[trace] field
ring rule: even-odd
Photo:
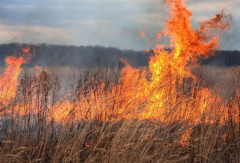
[[[51,67],[23,67],[35,55],[35,49],[25,44],[14,55],[5,57],[6,66],[2,70],[0,78],[0,161],[5,162],[240,162],[240,95],[239,91],[240,67],[216,67],[199,65],[200,59],[206,59],[214,55],[221,47],[218,43],[219,35],[214,31],[225,30],[229,29],[232,17],[223,10],[210,19],[199,22],[199,29],[192,29],[191,18],[192,14],[186,7],[183,0],[166,0],[171,16],[167,21],[164,30],[156,34],[156,47],[152,50],[145,50],[150,59],[147,67],[132,67],[130,62],[123,58],[120,63],[115,65],[89,69],[78,67],[65,67],[61,66]],[[169,45],[162,44],[162,36],[169,36]],[[145,36],[146,29],[139,34],[142,40]]]
[[[31,68],[24,68],[21,74],[19,89],[19,93],[7,106],[1,107],[1,126],[1,130],[0,134],[1,138],[1,152],[0,159],[4,162],[239,162],[239,133],[240,125],[235,121],[234,117],[231,113],[230,106],[228,112],[229,120],[221,124],[217,119],[211,123],[207,120],[208,115],[202,115],[200,121],[193,124],[186,120],[171,122],[160,122],[156,120],[138,119],[124,119],[119,116],[106,120],[98,118],[107,111],[99,113],[97,117],[91,117],[88,115],[74,122],[74,115],[67,115],[71,120],[62,121],[58,123],[48,117],[49,111],[45,107],[62,99],[73,101],[80,96],[89,96],[98,82],[99,83],[103,78],[105,83],[116,82],[120,77],[118,68],[103,68],[87,70],[86,69],[65,67],[49,67],[42,70]],[[229,68],[220,68],[205,66],[194,68],[194,74],[198,76],[199,86],[206,87],[211,90],[220,92],[225,102],[232,98],[234,91],[239,89],[237,80],[239,80],[239,67]],[[90,109],[98,108],[99,102],[94,103],[90,98],[89,101]],[[25,114],[11,109],[16,107],[20,102]],[[33,105],[37,105],[42,110],[37,113],[29,108]],[[71,92],[68,97],[61,96],[61,93]],[[107,109],[114,108],[114,103],[110,102]],[[39,84],[40,86],[37,91],[30,91]],[[174,114],[168,114],[168,118],[173,119]],[[94,95],[100,100],[97,93]],[[79,87],[79,82],[83,84]],[[139,104],[139,108],[144,104]],[[105,88],[106,91],[111,88]],[[170,106],[176,104],[167,104]]]

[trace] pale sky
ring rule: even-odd
[[[98,45],[108,47],[116,47],[122,49],[142,50],[154,47],[154,43],[149,43],[149,37],[155,37],[157,32],[162,30],[166,20],[169,16],[169,12],[167,6],[163,0],[0,0],[0,43],[20,42],[21,43],[42,43],[68,45]],[[199,21],[210,18],[214,15],[218,13],[223,9],[228,13],[232,14],[231,30],[221,32],[221,37],[220,42],[223,50],[240,50],[240,0],[186,0],[186,4],[192,12],[193,16],[191,20],[195,29]],[[146,28],[145,39],[139,39],[139,33]]]

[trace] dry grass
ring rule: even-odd
[[[217,120],[211,124],[206,123],[204,118],[197,124],[190,124],[186,121],[171,122],[163,124],[157,121],[131,119],[127,120],[122,120],[118,119],[110,121],[103,122],[97,118],[88,118],[77,121],[60,124],[47,119],[48,106],[53,104],[64,96],[69,89],[72,92],[68,99],[75,100],[83,96],[87,96],[85,92],[94,91],[95,86],[101,81],[106,83],[117,82],[120,76],[119,69],[115,68],[84,70],[78,68],[60,67],[47,68],[43,71],[39,72],[40,76],[33,75],[37,72],[30,68],[21,75],[18,96],[14,99],[6,106],[1,106],[2,111],[0,125],[0,158],[1,162],[111,162],[196,162],[240,162],[240,126],[232,121],[230,117],[226,124],[220,124]],[[239,68],[221,68],[201,67],[194,70],[194,74],[199,77],[199,85],[202,87],[207,87],[213,91],[218,91],[227,100],[236,96],[235,92],[239,88],[238,83],[238,79],[240,79]],[[26,109],[26,115],[19,115],[17,111],[11,109],[15,108],[17,103],[21,103]],[[37,114],[32,114],[30,108],[36,107],[41,111]],[[11,114],[4,113],[4,110],[12,110]],[[34,87],[39,87],[36,92],[30,90]],[[181,139],[185,134],[189,134],[187,139]],[[106,92],[111,85],[106,84]],[[37,105],[32,106],[33,99]],[[38,98],[32,99],[36,94]],[[173,114],[168,114],[170,119]],[[89,82],[94,78],[94,82]]]

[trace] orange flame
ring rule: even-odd
[[[18,57],[10,56],[6,57],[5,61],[7,65],[7,67],[5,71],[0,77],[0,99],[2,104],[6,105],[10,100],[10,99],[15,97],[17,93],[18,78],[19,74],[20,76],[21,70],[20,66],[28,61],[29,58],[30,60],[29,50],[31,49],[28,47],[22,49],[22,56]]]
[[[73,101],[67,100],[58,101],[52,107],[47,104],[43,107],[48,109],[47,117],[61,123],[77,120],[86,119],[97,119],[103,121],[110,121],[118,119],[148,119],[161,121],[162,123],[186,120],[190,123],[197,123],[208,114],[209,116],[206,121],[210,123],[214,120],[211,115],[217,116],[224,115],[222,121],[226,116],[226,106],[222,103],[217,105],[221,99],[213,94],[210,90],[197,87],[193,89],[184,87],[190,83],[196,85],[196,77],[191,73],[191,68],[197,65],[198,59],[202,57],[206,58],[213,55],[213,50],[219,48],[218,41],[218,35],[211,35],[210,29],[216,28],[219,29],[229,29],[229,22],[225,20],[231,16],[225,15],[223,11],[208,21],[199,22],[199,29],[195,30],[191,28],[191,24],[190,19],[192,14],[186,7],[183,0],[167,0],[166,2],[170,9],[171,18],[166,23],[165,30],[157,34],[157,39],[160,39],[162,34],[170,36],[170,44],[171,50],[165,50],[163,45],[157,44],[154,50],[154,55],[150,56],[149,68],[137,69],[132,67],[125,61],[126,66],[121,72],[121,78],[117,84],[109,83],[111,89],[105,90],[106,83],[100,81],[84,92],[82,96]],[[0,93],[2,101],[7,102],[16,95],[17,79],[21,71],[20,65],[26,62],[23,57],[16,58],[14,57],[7,57],[6,62],[8,67],[2,76],[0,84],[2,90]],[[146,27],[140,34],[140,38],[145,38]],[[212,105],[218,106],[215,110],[211,109]],[[24,49],[23,52],[26,53],[30,50]],[[88,83],[95,82],[92,78]],[[40,110],[35,109],[37,113]]]
[[[87,97],[83,97],[71,104],[68,100],[56,106],[56,112],[52,115],[56,121],[60,122],[65,118],[73,114],[76,119],[100,117],[101,120],[108,120],[120,118],[156,119],[162,121],[169,121],[168,117],[171,113],[171,121],[184,120],[194,123],[198,121],[205,114],[209,112],[208,107],[212,103],[216,103],[220,98],[214,97],[210,91],[206,89],[199,89],[197,93],[193,93],[194,89],[184,93],[182,89],[185,79],[189,78],[196,82],[195,76],[191,73],[191,67],[196,66],[199,58],[202,57],[206,58],[213,54],[213,50],[219,47],[218,42],[218,35],[211,36],[208,30],[211,28],[225,29],[229,28],[228,22],[222,22],[223,14],[218,15],[209,21],[200,22],[199,29],[195,30],[191,28],[191,24],[190,19],[192,15],[190,11],[185,6],[183,0],[168,0],[167,3],[169,7],[172,18],[167,21],[165,31],[157,33],[157,39],[160,39],[161,34],[169,35],[171,40],[170,45],[173,49],[170,51],[166,51],[163,45],[157,44],[153,54],[150,59],[149,68],[152,77],[148,77],[147,70],[133,69],[125,60],[126,66],[121,73],[122,77],[117,85],[112,84],[112,89],[104,94],[99,93],[98,97],[92,92]],[[103,98],[113,98],[115,105],[109,112],[108,108],[108,104]],[[140,38],[145,38],[146,27],[140,34]],[[100,93],[106,84],[102,83],[101,87],[98,88]],[[105,112],[105,118],[101,115]],[[217,26],[211,24],[217,23]]]

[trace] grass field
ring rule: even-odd
[[[198,76],[199,86],[218,92],[222,97],[222,102],[227,101],[232,108],[228,106],[228,119],[222,123],[216,117],[210,124],[207,119],[210,115],[207,114],[199,116],[202,118],[196,123],[191,123],[187,120],[171,121],[159,121],[156,119],[149,119],[125,118],[115,113],[119,104],[113,102],[115,97],[106,93],[110,88],[106,85],[97,92],[96,85],[101,85],[102,80],[106,83],[113,83],[118,84],[120,72],[117,68],[94,69],[88,70],[79,68],[59,67],[48,67],[43,70],[31,68],[25,68],[20,76],[17,96],[13,98],[6,104],[1,104],[1,126],[0,136],[1,140],[0,147],[1,152],[0,159],[4,162],[239,162],[239,150],[240,126],[235,116],[238,112],[233,114],[230,109],[235,109],[231,98],[238,99],[236,92],[239,88],[238,84],[239,74],[239,68],[219,68],[204,66],[193,69],[193,73]],[[101,102],[108,102],[109,105],[104,105],[105,109],[94,116],[89,114],[78,119],[74,119],[79,116],[74,114],[75,110],[83,107],[72,107],[64,119],[57,122],[49,116],[50,112],[59,112],[52,107],[60,101],[67,100],[71,102],[79,100],[81,104],[88,108],[90,112],[98,107]],[[144,102],[134,106],[142,111],[145,107]],[[168,119],[171,119],[176,116],[174,112],[169,112]],[[180,105],[186,106],[183,101]],[[166,101],[169,106],[177,104],[170,104]],[[85,98],[84,102],[79,99]],[[95,92],[93,97],[91,92]],[[239,103],[239,101],[234,101],[234,103]],[[214,103],[212,107],[216,107]],[[37,113],[35,109],[39,109]],[[104,97],[103,94],[108,95]]]
[[[170,16],[163,30],[156,34],[156,47],[149,54],[149,62],[148,67],[135,68],[129,65],[127,60],[121,60],[121,64],[111,67],[88,69],[76,67],[47,67],[43,69],[39,67],[21,69],[22,64],[26,64],[35,53],[35,49],[25,45],[13,56],[9,56],[5,58],[6,68],[0,76],[0,161],[5,162],[118,162],[217,162],[240,162],[240,96],[239,87],[240,67],[222,68],[198,65],[199,59],[205,59],[213,56],[220,47],[218,43],[219,35],[213,31],[230,29],[231,14],[226,14],[224,10],[210,19],[199,22],[199,29],[192,29],[191,17],[192,13],[187,8],[183,0],[167,0],[166,3],[170,10]],[[162,35],[170,37],[169,46],[165,47],[165,43],[161,44]],[[145,29],[139,36],[144,40]]]

